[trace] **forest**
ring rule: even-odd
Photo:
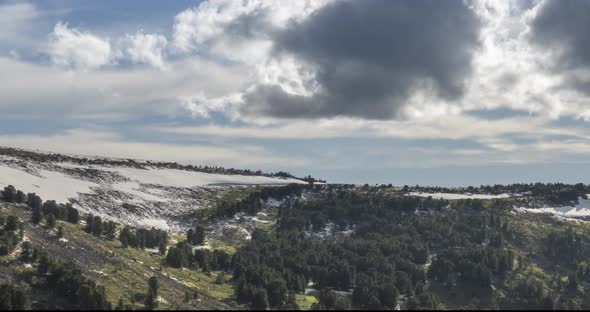
[[[291,185],[282,187],[267,187],[254,191],[239,201],[219,203],[213,211],[212,219],[196,224],[171,244],[170,233],[159,229],[123,226],[90,214],[80,214],[72,205],[43,200],[33,193],[25,194],[10,187],[4,188],[3,201],[22,204],[31,211],[31,220],[21,220],[14,216],[0,216],[0,255],[12,254],[20,243],[20,260],[34,268],[21,283],[1,283],[0,308],[25,309],[31,307],[31,289],[49,289],[71,307],[86,309],[119,309],[136,307],[107,300],[104,289],[68,260],[56,258],[23,239],[23,223],[28,222],[49,228],[55,226],[56,220],[75,224],[81,219],[86,221],[82,230],[101,239],[120,242],[121,248],[156,249],[161,258],[160,266],[206,273],[216,272],[216,284],[228,281],[233,287],[235,303],[257,309],[298,309],[297,296],[309,294],[317,299],[311,309],[464,309],[590,309],[590,264],[590,237],[585,223],[557,222],[548,217],[515,214],[510,201],[501,199],[481,200],[477,199],[449,200],[402,195],[406,188],[396,191],[386,186],[314,185]],[[207,240],[207,222],[243,214],[254,215],[265,208],[263,203],[270,198],[283,199],[284,204],[276,208],[276,222],[271,229],[255,229],[250,239],[232,251],[202,248]],[[497,190],[519,189],[534,192],[536,188],[546,190],[545,197],[569,198],[568,191],[586,192],[587,186],[549,185],[503,187]],[[146,281],[144,308],[158,308],[157,296],[158,282],[157,278]],[[543,225],[539,230],[526,228],[533,221]],[[540,231],[530,236],[532,230]]]

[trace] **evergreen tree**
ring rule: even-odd
[[[145,307],[150,310],[157,308],[158,304],[157,300],[158,296],[159,286],[159,281],[157,277],[156,276],[152,276],[149,280],[148,285],[148,290],[146,296],[145,303]]]
[[[56,223],[56,219],[54,215],[53,214],[49,214],[47,217],[47,226],[51,229],[55,227]]]
[[[4,201],[10,202],[14,202],[15,200],[16,194],[16,190],[14,186],[10,185],[4,187],[3,193],[3,197]]]
[[[25,203],[26,199],[26,197],[24,193],[20,190],[19,189],[16,193],[15,197],[15,201],[18,203]]]
[[[41,208],[37,206],[34,206],[31,218],[31,222],[34,224],[38,224],[42,221],[43,217],[41,210]]]

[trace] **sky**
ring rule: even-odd
[[[401,0],[253,0],[99,1],[77,0],[12,1],[0,0],[0,145],[75,154],[134,158],[274,171],[284,170],[299,176],[309,175],[341,183],[381,183],[455,186],[523,182],[590,182],[590,36],[590,1],[553,0],[471,1]]]

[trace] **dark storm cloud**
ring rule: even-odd
[[[243,113],[280,117],[302,118],[348,116],[375,119],[395,119],[411,93],[427,85],[432,87],[435,94],[445,99],[452,100],[460,98],[464,90],[463,83],[470,73],[473,50],[477,47],[480,23],[476,15],[460,1],[417,0],[413,1],[381,0],[364,0],[360,1],[339,1],[322,8],[300,23],[293,23],[284,31],[274,34],[274,56],[292,55],[313,65],[317,72],[317,80],[321,91],[313,97],[294,96],[284,92],[280,87],[262,85],[245,95],[247,104],[243,108]]]
[[[531,41],[538,47],[550,51],[554,54],[555,58],[549,62],[548,66],[549,70],[557,74],[565,74],[566,86],[590,94],[590,81],[582,78],[571,75],[567,71],[574,69],[590,69],[590,37],[587,30],[590,29],[590,1],[554,0],[541,3],[537,14],[531,22]]]

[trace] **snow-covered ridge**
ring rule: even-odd
[[[59,203],[71,202],[82,211],[100,215],[107,219],[134,225],[152,225],[162,228],[172,227],[179,228],[171,220],[191,210],[207,207],[211,199],[219,196],[220,192],[235,187],[244,187],[258,185],[284,185],[292,183],[305,184],[306,182],[297,179],[252,175],[226,174],[211,173],[189,170],[156,167],[144,164],[140,168],[126,165],[96,164],[83,164],[66,161],[40,161],[12,155],[0,155],[0,189],[10,184],[26,193],[35,192],[45,200],[55,200]]]
[[[413,196],[426,197],[430,196],[436,199],[442,198],[447,200],[470,199],[485,199],[504,198],[508,198],[512,196],[506,193],[497,195],[491,194],[471,194],[449,193],[433,193],[415,192],[411,192],[407,195]]]
[[[517,211],[535,213],[547,213],[566,218],[590,218],[590,199],[579,198],[579,203],[574,206],[545,207],[538,208],[516,207],[515,210]],[[590,196],[590,194],[587,195]]]

